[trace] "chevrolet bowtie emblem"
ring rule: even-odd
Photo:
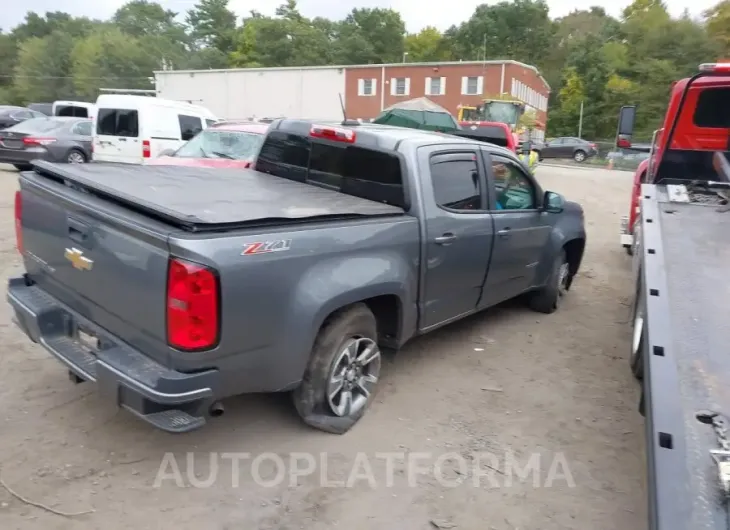
[[[83,256],[83,251],[75,248],[66,248],[65,250],[64,257],[71,262],[74,268],[78,270],[85,271],[91,270],[93,266],[93,260],[90,259]]]

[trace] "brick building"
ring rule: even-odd
[[[474,106],[480,103],[482,99],[503,94],[512,96],[524,102],[530,108],[535,110],[538,122],[542,124],[541,130],[536,132],[537,139],[544,134],[544,125],[547,120],[547,109],[550,87],[535,67],[509,60],[502,61],[427,63],[406,63],[382,65],[362,65],[345,67],[345,105],[348,118],[368,120],[376,117],[381,110],[399,101],[425,96],[457,116],[459,105]]]
[[[156,92],[159,97],[190,102],[206,107],[220,118],[231,119],[285,116],[295,118],[334,120],[343,118],[340,100],[344,101],[347,118],[373,119],[385,108],[399,101],[425,96],[457,115],[459,105],[476,106],[483,99],[501,94],[512,95],[536,110],[538,121],[546,124],[548,95],[551,89],[535,67],[509,60],[479,62],[409,63],[373,65],[228,69],[220,70],[170,70],[155,72]],[[537,131],[536,138],[540,137],[543,131]]]

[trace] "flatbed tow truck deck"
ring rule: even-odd
[[[726,278],[730,260],[730,209],[727,198],[730,194],[730,183],[689,184],[685,181],[666,181],[658,185],[642,185],[641,210],[641,255],[635,256],[636,267],[642,267],[639,300],[645,304],[645,389],[643,407],[646,417],[652,529],[727,529],[729,516],[723,482],[730,479],[720,462],[730,461],[730,444],[724,447],[719,433],[726,416],[730,417],[730,286]]]

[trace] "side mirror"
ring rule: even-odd
[[[545,212],[552,213],[561,213],[564,209],[564,203],[565,201],[563,196],[557,193],[549,191],[546,191],[544,195],[543,202],[543,208]]]
[[[626,106],[621,107],[619,115],[617,132],[616,135],[616,147],[621,148],[630,148],[636,116],[636,105]]]

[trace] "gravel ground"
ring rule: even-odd
[[[358,426],[342,437],[305,428],[294,414],[285,395],[247,396],[227,401],[226,414],[199,431],[178,436],[162,433],[98,400],[91,385],[72,385],[62,366],[15,329],[7,304],[0,304],[0,332],[4,346],[0,384],[0,462],[4,487],[0,487],[0,526],[3,530],[101,528],[106,530],[154,528],[227,529],[427,529],[519,530],[646,528],[642,418],[637,413],[638,389],[628,370],[630,261],[618,244],[619,218],[627,207],[631,177],[629,173],[541,166],[537,173],[544,186],[584,204],[588,226],[587,252],[582,269],[563,307],[553,315],[538,315],[513,302],[415,340],[388,362],[376,402]],[[16,173],[0,169],[0,261],[3,277],[20,272],[20,261],[14,246],[12,212]],[[19,500],[6,489],[58,512],[93,512],[80,515],[59,515]]]

